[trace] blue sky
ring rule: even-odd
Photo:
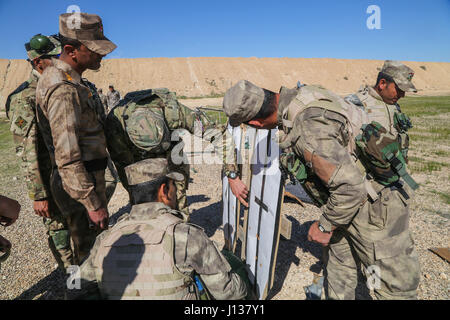
[[[0,0],[0,28],[2,35],[0,58],[15,59],[26,59],[23,45],[36,33],[50,34],[58,32],[58,15],[65,12],[69,5],[77,5],[83,12],[99,14],[103,20],[105,35],[118,45],[117,49],[105,58],[174,57],[304,57],[358,59],[390,59],[422,61],[441,61],[450,62],[450,0],[434,0],[430,1],[404,0],[388,1],[380,0],[330,1],[299,0],[293,1],[237,1],[233,0],[221,1],[151,1],[106,1],[62,0],[18,1]],[[377,5],[380,9],[381,29],[369,30],[365,24],[370,15],[366,11],[369,5]]]

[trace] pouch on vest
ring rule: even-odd
[[[372,175],[376,181],[383,185],[388,186],[398,181],[400,177],[414,190],[418,188],[418,185],[406,171],[406,162],[401,151],[400,146],[395,136],[391,135],[382,125],[373,120],[370,124],[363,125],[361,129],[362,133],[355,138],[355,141],[361,156],[360,159],[363,164]]]

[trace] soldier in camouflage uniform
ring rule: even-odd
[[[234,272],[224,255],[219,251],[214,242],[209,239],[200,227],[186,223],[181,211],[173,210],[176,206],[176,189],[173,181],[181,181],[185,178],[178,172],[169,172],[168,160],[164,158],[155,158],[140,161],[125,168],[133,204],[131,212],[122,216],[112,228],[99,235],[87,260],[82,264],[78,275],[81,279],[80,290],[73,289],[68,292],[68,299],[108,299],[149,300],[153,299],[164,300],[183,300],[200,298],[195,294],[194,275],[199,276],[211,296],[216,299],[243,299],[246,295],[247,289],[245,280],[238,273]]]
[[[20,86],[7,98],[6,111],[11,120],[11,130],[16,147],[16,154],[20,159],[21,166],[24,173],[29,195],[34,204],[34,210],[37,215],[43,217],[43,221],[47,231],[49,246],[60,268],[64,269],[73,264],[73,259],[67,222],[54,202],[50,187],[51,161],[45,144],[36,124],[36,88],[38,80],[46,67],[52,65],[51,58],[61,54],[60,44],[54,37],[47,37],[39,34],[33,37],[30,42],[25,44],[29,61],[33,68],[29,79]]]
[[[60,14],[60,37],[62,52],[59,59],[52,59],[53,66],[47,68],[39,80],[36,91],[38,124],[52,161],[52,172],[50,186],[54,199],[62,213],[67,219],[70,232],[74,245],[74,263],[78,264],[89,252],[99,232],[108,227],[108,219],[105,177],[105,171],[108,156],[104,134],[98,111],[103,108],[91,85],[80,77],[86,69],[97,70],[103,57],[117,47],[103,35],[102,21],[99,16],[85,13]],[[80,21],[78,25],[73,21]]]
[[[354,299],[357,282],[357,263],[362,264],[377,297],[381,299],[415,299],[420,273],[418,259],[413,240],[408,229],[408,205],[411,188],[401,180],[387,187],[374,180],[361,163],[355,142],[355,138],[363,124],[368,123],[367,113],[357,106],[321,87],[304,85],[294,89],[281,88],[280,93],[276,94],[260,88],[247,81],[241,81],[226,92],[223,104],[231,125],[236,126],[244,123],[262,129],[271,129],[278,126],[281,130],[280,148],[293,150],[293,154],[281,154],[280,160],[285,166],[298,169],[291,173],[301,181],[305,190],[322,210],[321,218],[312,224],[309,230],[308,239],[324,245],[325,271],[325,288],[328,297],[332,299]]]
[[[109,111],[107,99],[106,95],[104,95],[102,89],[98,89],[98,94],[101,101],[103,105],[105,110],[105,114],[107,114]]]
[[[213,125],[204,113],[192,110],[178,102],[174,93],[164,88],[139,91],[127,94],[121,102],[109,112],[106,121],[105,133],[108,145],[108,149],[117,169],[121,181],[124,187],[129,191],[126,180],[124,168],[131,164],[144,159],[159,157],[168,157],[172,169],[185,175],[184,181],[176,181],[177,190],[178,208],[188,214],[186,192],[189,182],[189,164],[172,161],[172,154],[174,146],[180,142],[171,140],[174,130],[185,129],[191,133],[200,136]]]
[[[414,75],[414,71],[410,68],[400,62],[396,61],[386,60],[381,70],[378,75],[375,87],[367,85],[361,87],[357,93],[345,97],[347,100],[357,105],[362,107],[367,111],[370,121],[376,121],[386,128],[388,132],[398,137],[404,158],[407,160],[407,156],[409,144],[409,137],[407,132],[412,126],[410,119],[406,114],[402,113],[398,100],[405,96],[405,92],[418,92],[411,81]]]

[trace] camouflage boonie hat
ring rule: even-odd
[[[386,60],[380,72],[392,77],[396,85],[402,90],[406,92],[417,92],[417,90],[411,81],[414,75],[414,71],[412,69],[398,61]]]
[[[41,34],[37,34],[31,38],[29,42],[25,43],[25,47],[29,60],[33,60],[40,57],[45,55],[50,56],[55,56],[61,54],[61,45],[59,41],[53,36],[46,36]]]
[[[246,80],[242,80],[226,91],[223,101],[223,108],[226,115],[228,116],[230,125],[234,127],[238,126],[243,123],[253,119],[257,115],[261,108],[267,100],[271,92],[262,88],[261,88]]]
[[[103,26],[101,18],[97,15],[93,14],[81,13],[73,12],[75,13],[67,13],[59,15],[59,33],[63,36],[67,38],[78,40],[90,50],[101,55],[106,55],[113,51],[117,46],[103,35]]]
[[[165,158],[154,158],[150,159],[146,159],[135,163],[125,167],[125,171],[127,178],[128,182],[130,186],[153,181],[163,177],[166,177],[176,181],[184,181],[184,177],[181,173],[177,172],[169,172],[168,164],[168,160]]]

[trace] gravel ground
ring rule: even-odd
[[[19,200],[22,206],[20,217],[14,225],[0,231],[2,235],[12,242],[13,250],[9,259],[0,267],[0,299],[62,299],[65,281],[63,273],[56,269],[55,262],[48,248],[44,227],[40,218],[32,214],[32,204],[28,198],[21,178],[1,176],[0,181],[0,194]],[[419,299],[449,299],[450,283],[448,279],[450,275],[449,264],[428,250],[433,247],[449,247],[449,231],[450,206],[431,190],[437,189],[449,195],[449,170],[445,167],[439,173],[433,175],[417,174],[413,177],[422,185],[412,203],[411,228],[415,241],[421,264],[421,280],[419,288]],[[301,300],[306,298],[303,287],[312,283],[313,273],[321,273],[321,247],[306,240],[307,231],[311,223],[318,218],[320,210],[309,204],[304,208],[294,202],[286,201],[281,212],[292,222],[293,227],[291,240],[281,240],[277,260],[275,282],[268,298],[276,300],[289,299]],[[188,191],[188,199],[192,213],[192,222],[202,226],[210,237],[223,246],[223,234],[221,226],[221,196],[220,165],[193,165],[191,171],[192,182]],[[113,219],[122,213],[128,211],[126,191],[119,185],[108,207]],[[357,292],[358,299],[369,299],[373,297],[365,288],[362,280]]]

